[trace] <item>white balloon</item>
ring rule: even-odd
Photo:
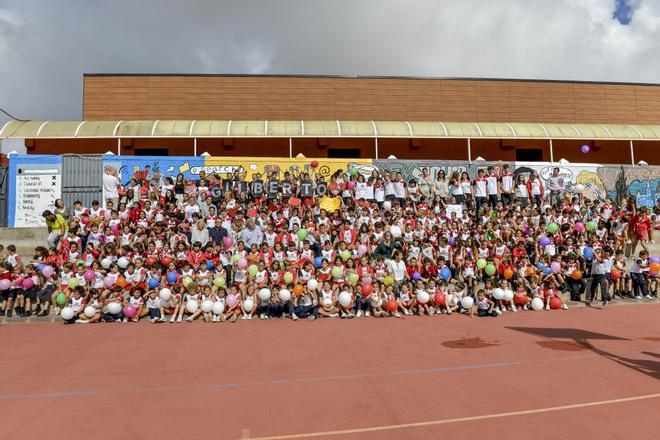
[[[504,297],[504,290],[500,288],[497,288],[493,289],[493,296],[495,299],[502,300]]]
[[[212,312],[214,304],[214,302],[210,300],[207,299],[202,302],[201,308],[204,313],[208,313]]]
[[[317,289],[318,287],[318,281],[314,279],[310,279],[307,284],[308,289],[312,290],[312,291]]]
[[[159,297],[163,302],[167,302],[171,299],[172,295],[172,294],[171,290],[167,288],[162,288],[159,293]]]
[[[121,303],[117,302],[113,302],[108,304],[107,309],[109,314],[116,315],[122,312],[122,307]]]
[[[190,314],[194,313],[198,310],[199,306],[199,305],[197,302],[197,301],[190,299],[192,300],[188,300],[186,304],[186,309]]]
[[[109,269],[112,263],[112,259],[110,257],[106,257],[101,260],[101,266],[105,269]]]
[[[224,303],[221,301],[217,301],[213,303],[212,310],[214,314],[219,315],[223,313],[225,308]]]
[[[533,310],[538,311],[543,310],[544,306],[543,300],[540,298],[534,298],[531,302],[531,306]]]
[[[338,298],[338,302],[344,307],[348,307],[351,303],[352,298],[350,293],[346,291],[344,291],[339,294]]]
[[[425,291],[419,291],[421,292],[417,293],[417,301],[422,304],[427,304],[430,299],[430,298],[429,294]]]
[[[385,201],[383,204],[383,208],[386,210],[391,210],[392,206],[391,202],[389,201]]]
[[[514,296],[514,295],[513,291],[509,289],[505,289],[504,291],[504,295],[503,299],[506,301],[512,301]]]
[[[290,300],[291,298],[291,292],[287,289],[281,289],[279,292],[279,297],[281,301],[286,302]]]
[[[251,312],[254,307],[254,303],[253,300],[249,299],[246,299],[243,303],[243,307],[246,312]]]
[[[74,309],[70,307],[66,307],[61,310],[60,314],[61,318],[65,320],[69,320],[73,318],[75,315]]]
[[[117,264],[120,268],[124,269],[128,266],[129,262],[129,260],[125,257],[121,257],[117,260]]]
[[[263,301],[266,301],[270,299],[271,297],[271,291],[267,288],[263,288],[259,290],[258,294],[259,298]]]
[[[578,185],[573,186],[573,192],[577,194],[579,194],[583,193],[585,189],[584,185],[580,184],[576,184]]]
[[[84,313],[86,317],[91,318],[95,316],[96,312],[96,308],[92,306],[88,306],[84,308]]]
[[[326,307],[331,307],[333,303],[332,299],[328,298],[325,298],[323,301],[323,306]]]
[[[474,303],[474,301],[472,297],[466,296],[461,299],[461,306],[466,309],[471,309]]]

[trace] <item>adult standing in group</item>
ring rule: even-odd
[[[246,224],[246,228],[242,232],[242,240],[248,249],[254,244],[259,246],[263,241],[263,233],[259,226],[256,226],[254,219],[250,218]]]
[[[48,248],[56,248],[61,238],[68,230],[68,224],[65,218],[60,214],[55,214],[49,210],[45,210],[42,215],[45,219],[49,234],[47,238]]]
[[[551,175],[548,179],[548,189],[550,192],[550,202],[552,206],[559,204],[563,200],[564,190],[565,185],[564,182],[563,177],[560,176],[558,167],[554,167]]]
[[[501,195],[502,205],[507,206],[513,204],[515,191],[514,184],[514,174],[515,173],[511,172],[509,164],[504,164],[500,173],[500,181]]]
[[[498,196],[500,177],[496,172],[494,166],[488,166],[488,173],[486,176],[488,203],[491,209],[495,209],[497,205],[498,200]]]
[[[113,202],[113,206],[118,207],[119,205],[119,191],[121,184],[120,179],[116,176],[117,172],[115,167],[109,166],[105,168],[103,179],[103,192],[104,198],[106,202],[111,201]]]

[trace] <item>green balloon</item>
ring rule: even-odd
[[[487,264],[485,268],[485,271],[488,276],[493,276],[496,271],[496,269],[494,265],[492,264]]]
[[[546,228],[548,232],[553,233],[555,233],[559,228],[559,227],[556,223],[552,222],[553,223],[548,224]]]
[[[298,240],[303,240],[307,237],[308,233],[306,229],[299,229],[297,232],[297,237],[300,239]]]
[[[332,276],[336,278],[341,277],[343,271],[341,267],[334,266],[336,267],[333,267],[331,272]]]
[[[57,304],[61,306],[66,304],[66,295],[62,292],[60,292],[56,297],[55,299]]]
[[[240,255],[238,254],[234,254],[231,259],[232,263],[237,263],[240,259]]]
[[[586,229],[589,231],[593,231],[596,229],[597,225],[595,221],[588,221],[586,225]]]
[[[357,274],[355,273],[350,273],[348,277],[348,281],[353,284],[357,282],[359,278]]]
[[[481,258],[477,260],[477,266],[479,269],[483,269],[487,264],[486,260],[482,258]]]
[[[182,280],[182,282],[183,286],[187,288],[188,287],[193,283],[193,279],[191,277],[187,276]]]
[[[347,261],[350,257],[350,251],[346,250],[344,250],[340,252],[340,257],[343,259],[341,260]]]
[[[349,174],[352,176],[354,176],[358,174],[358,169],[355,167],[354,167],[349,170]]]
[[[293,279],[293,274],[289,272],[287,272],[286,274],[285,272],[284,279],[285,283],[290,283]]]
[[[248,272],[251,276],[255,276],[257,274],[258,270],[258,266],[254,264],[253,264],[248,267]]]
[[[70,278],[68,282],[68,287],[72,289],[76,288],[79,284],[79,280],[76,278]]]

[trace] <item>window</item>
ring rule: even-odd
[[[516,149],[516,161],[529,162],[538,162],[543,161],[543,150],[540,148],[526,148],[522,149]]]
[[[361,149],[357,148],[327,148],[327,158],[361,158]]]

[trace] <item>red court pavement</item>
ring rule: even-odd
[[[612,306],[606,310],[577,308],[568,311],[509,313],[495,319],[439,316],[403,319],[370,319],[306,321],[240,321],[235,324],[98,324],[94,325],[18,324],[0,326],[0,439],[108,438],[207,439],[263,438],[412,439],[492,438],[579,439],[657,438],[657,422],[660,412],[660,304]]]

